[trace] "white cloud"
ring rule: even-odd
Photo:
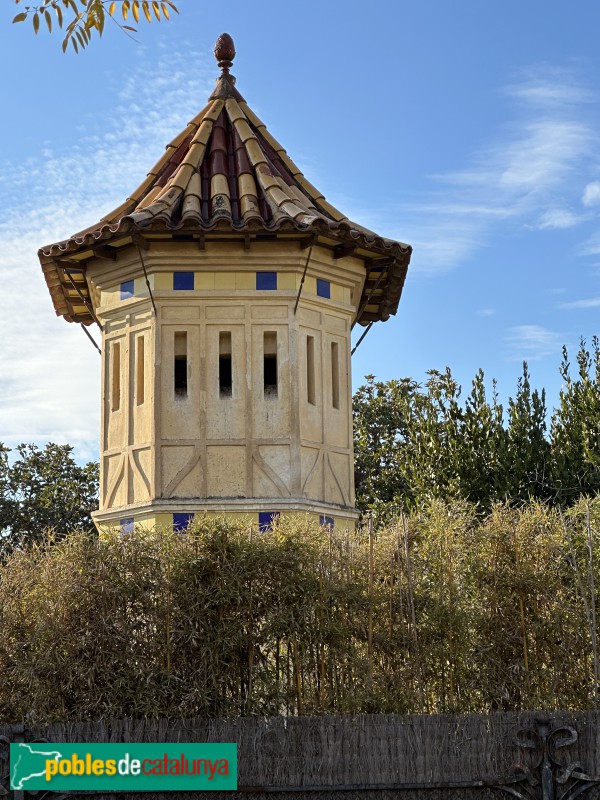
[[[481,317],[490,317],[495,315],[496,314],[496,310],[492,308],[485,308],[481,309],[478,309],[476,312],[477,315]]]
[[[504,338],[505,345],[507,346],[508,360],[513,361],[532,361],[541,359],[559,352],[563,342],[560,334],[538,325],[532,324],[526,324],[509,328]]]
[[[570,210],[565,201],[578,204],[582,185],[597,151],[597,136],[586,120],[582,105],[592,99],[591,93],[581,86],[570,72],[545,66],[533,68],[507,89],[509,96],[519,101],[513,120],[498,130],[494,138],[473,157],[469,167],[430,177],[437,185],[425,198],[400,206],[397,216],[402,217],[402,236],[415,245],[414,266],[422,272],[436,272],[453,268],[486,245],[500,226],[509,223],[533,230],[573,227],[587,218]]]
[[[600,232],[596,232],[586,240],[579,246],[579,254],[585,256],[595,256],[600,255]]]
[[[580,223],[584,218],[568,209],[560,208],[553,208],[546,211],[541,215],[536,226],[541,230],[548,229],[565,229],[573,227]]]
[[[559,308],[571,310],[579,309],[583,309],[596,308],[600,307],[600,297],[591,297],[593,298],[580,299],[580,300],[563,303],[559,305]]]
[[[600,181],[592,181],[585,186],[582,198],[582,203],[585,207],[589,207],[597,205],[600,203]]]
[[[517,81],[505,89],[508,94],[530,106],[534,105],[546,110],[592,102],[594,97],[590,91],[574,83],[570,70],[546,63],[531,66],[521,71]]]
[[[138,70],[128,78],[118,97],[112,126],[102,135],[80,135],[72,146],[59,148],[47,143],[41,151],[20,164],[0,163],[0,204],[5,211],[0,224],[0,274],[2,281],[0,307],[0,441],[13,446],[23,441],[72,443],[81,459],[98,457],[100,357],[79,327],[56,317],[36,254],[39,247],[65,238],[96,221],[121,203],[164,151],[165,144],[201,109],[202,101],[212,89],[213,81],[205,78],[202,69],[186,70],[190,62],[202,63],[202,56],[182,47],[181,54],[166,52],[152,67],[153,81],[146,80],[150,65],[140,60]],[[100,343],[99,330],[91,329],[92,335]]]

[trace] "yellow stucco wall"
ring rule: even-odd
[[[177,242],[154,243],[143,256],[156,308],[155,314],[136,251],[129,247],[115,263],[98,261],[87,269],[102,304],[95,310],[103,325],[103,350],[100,508],[95,517],[99,526],[119,517],[150,521],[171,520],[173,511],[200,513],[215,506],[214,513],[257,514],[259,510],[332,516],[342,528],[355,522],[354,500],[350,365],[350,328],[356,310],[350,298],[359,296],[365,271],[360,260],[351,258],[333,260],[330,251],[315,247],[296,313],[294,307],[307,255],[294,243],[262,243],[247,251],[236,242],[213,243],[204,251]],[[276,339],[277,394],[264,388],[265,355]],[[219,364],[230,336],[232,387],[229,395],[219,387]],[[173,291],[173,271],[194,272],[194,290]],[[256,271],[277,272],[277,290],[256,290]],[[175,363],[186,352],[187,391],[175,390]],[[331,298],[317,297],[317,277],[330,281]],[[135,296],[121,300],[120,283],[133,279]]]

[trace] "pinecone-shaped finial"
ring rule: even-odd
[[[221,68],[224,75],[229,75],[229,69],[232,65],[236,53],[234,43],[232,37],[227,33],[222,33],[217,40],[214,51],[215,58],[217,59],[218,65]]]

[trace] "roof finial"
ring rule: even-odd
[[[222,70],[222,75],[229,75],[229,69],[232,65],[236,54],[234,43],[232,37],[227,33],[222,33],[217,40],[214,51],[215,58],[217,59],[218,65]]]

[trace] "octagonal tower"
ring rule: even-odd
[[[353,526],[357,516],[354,504],[350,355],[350,332],[355,323],[365,326],[396,313],[412,248],[381,237],[347,219],[310,184],[235,88],[235,79],[229,72],[235,53],[231,37],[223,33],[214,51],[222,72],[207,105],[170,144],[142,184],[117,209],[86,230],[38,252],[57,315],[85,326],[97,324],[102,332],[101,504],[94,517],[98,527],[166,524],[184,529],[195,514],[210,513],[248,516],[264,527],[279,513],[306,512],[336,526]]]

